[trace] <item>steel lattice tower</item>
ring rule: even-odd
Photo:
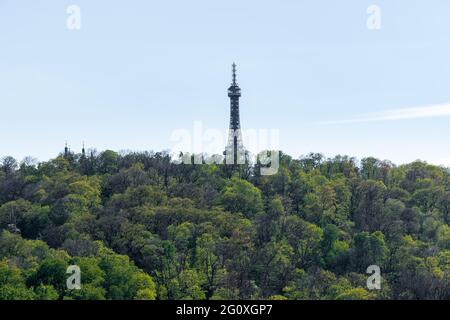
[[[242,136],[241,131],[239,111],[239,99],[241,96],[241,90],[237,83],[236,78],[236,65],[237,64],[233,63],[232,68],[232,81],[231,85],[228,90],[228,95],[230,99],[230,117],[229,134],[226,149],[224,153],[226,156],[226,164],[244,164],[246,160],[246,153],[243,144]]]

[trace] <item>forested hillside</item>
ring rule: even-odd
[[[261,177],[258,167],[242,167],[237,170],[225,165],[177,165],[166,153],[137,153],[117,154],[111,150],[86,156],[70,154],[42,163],[26,160],[20,163],[7,156],[0,163],[0,299],[363,299],[450,299],[450,170],[420,162],[399,166],[372,158],[359,161],[348,157],[325,158],[317,153],[296,160],[282,153],[278,174]],[[371,265],[379,265],[382,277],[381,290],[368,290],[366,268]],[[66,269],[70,264],[81,267],[81,290],[68,290]]]

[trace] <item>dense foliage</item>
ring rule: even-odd
[[[68,153],[48,162],[36,163],[29,159],[19,163],[7,156],[0,161],[0,299],[340,299],[450,299],[450,170],[417,161],[408,165],[396,166],[389,162],[367,157],[359,162],[352,158],[339,156],[328,160],[318,153],[297,159],[281,154],[279,172],[271,176],[260,176],[259,165],[236,168],[223,165],[179,165],[166,153],[118,153],[106,151],[87,156]],[[74,264],[81,268],[82,290],[66,289],[67,266]],[[371,265],[381,266],[382,290],[368,290],[366,268]]]

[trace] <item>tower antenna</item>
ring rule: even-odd
[[[237,85],[236,78],[236,65],[233,61],[232,68],[232,83],[233,85]]]
[[[67,140],[65,141],[64,156],[67,157],[68,156],[69,150],[67,142]]]

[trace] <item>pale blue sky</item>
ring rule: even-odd
[[[65,139],[78,152],[84,139],[87,146],[99,149],[161,150],[172,148],[171,133],[178,128],[192,129],[195,120],[202,120],[205,126],[224,130],[228,127],[229,105],[226,89],[230,82],[230,65],[234,60],[238,65],[238,79],[243,92],[241,103],[241,120],[243,128],[267,128],[280,129],[280,148],[295,157],[311,152],[321,152],[329,156],[345,154],[361,158],[369,155],[399,163],[422,159],[432,163],[450,166],[449,102],[450,96],[450,0],[367,0],[217,1],[136,1],[77,0],[65,1],[39,0],[0,0],[0,156],[11,155],[20,159],[28,154],[44,161],[62,151]],[[81,31],[71,31],[66,28],[66,9],[71,3],[81,7]],[[381,30],[373,31],[366,29],[367,7],[373,3],[381,8]],[[408,110],[397,112],[388,111],[403,108]],[[391,117],[399,113],[405,116]]]

